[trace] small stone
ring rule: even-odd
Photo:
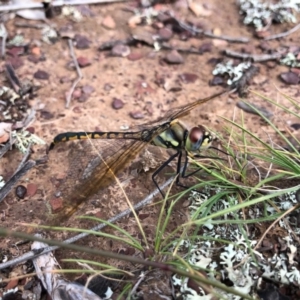
[[[224,40],[216,39],[215,38],[212,42],[214,46],[220,48],[224,49],[228,46],[228,42]]]
[[[27,191],[26,196],[31,197],[35,195],[37,190],[37,185],[32,183],[31,183],[27,185]]]
[[[191,73],[184,73],[180,75],[179,74],[179,78],[183,81],[182,82],[187,84],[188,83],[193,83],[198,79],[198,75]]]
[[[295,130],[299,130],[300,128],[300,123],[293,123],[295,124],[291,124],[290,127],[291,127]]]
[[[284,72],[286,73],[282,73],[281,72],[280,77],[283,81],[284,82],[291,85],[295,85],[299,83],[300,79],[298,75],[296,73],[292,72]]]
[[[50,79],[49,78],[49,74],[46,72],[42,70],[38,70],[38,71],[33,74],[35,75],[33,75],[35,79],[46,80]]]
[[[68,76],[64,76],[60,78],[59,81],[61,84],[66,83],[67,83],[71,82],[71,78]]]
[[[82,94],[78,99],[77,101],[82,103],[87,101],[88,100],[90,95],[88,94]]]
[[[35,128],[31,126],[30,128],[29,126],[26,130],[32,134],[36,133],[35,132]]]
[[[121,99],[115,98],[113,98],[112,107],[115,109],[119,109],[123,108],[124,104],[124,103]]]
[[[76,88],[73,93],[72,96],[73,99],[79,99],[81,97],[82,93],[81,89],[80,88]]]
[[[222,33],[221,29],[218,27],[217,27],[213,29],[213,34],[216,36],[220,36]]]
[[[131,256],[135,254],[135,249],[131,247],[127,247],[129,248],[126,248],[125,253],[125,255],[130,255]]]
[[[130,112],[130,116],[134,119],[142,119],[144,118],[144,114],[142,112],[138,111],[132,111],[134,112]]]
[[[40,113],[41,118],[48,120],[54,118],[54,114],[46,110],[41,110]]]
[[[211,52],[212,48],[212,43],[210,42],[206,42],[202,44],[199,48],[199,50],[201,54],[207,52]]]
[[[93,86],[89,85],[84,85],[82,88],[82,92],[87,95],[88,95],[92,94],[95,90]]]
[[[125,57],[129,55],[131,51],[130,52],[130,48],[126,45],[122,44],[117,44],[112,48],[111,53],[114,57],[115,56]]]
[[[159,37],[163,40],[166,41],[170,39],[173,35],[173,31],[169,28],[167,27],[163,27],[165,28],[161,28],[158,32]]]
[[[9,55],[15,57],[21,55],[23,55],[25,52],[24,47],[13,47],[9,49],[5,52]]]
[[[211,86],[222,85],[224,83],[224,79],[220,76],[214,76],[212,80],[211,79],[210,84]]]
[[[139,219],[142,220],[147,219],[145,218],[149,217],[150,214],[148,213],[140,213],[139,215]]]
[[[15,288],[18,284],[18,279],[14,279],[10,280],[6,286],[6,290],[9,290]]]
[[[145,258],[148,258],[153,257],[154,253],[155,254],[153,250],[154,249],[145,248],[144,255]]]
[[[90,47],[90,43],[91,43],[89,39],[85,36],[77,34],[76,34],[74,38],[75,42],[75,47],[78,49],[88,49]]]
[[[37,47],[33,47],[31,50],[31,53],[34,55],[39,57],[40,55],[41,57],[41,49],[40,48],[36,46]]]
[[[133,52],[132,52],[127,56],[128,60],[133,61],[135,61],[140,59],[144,56],[143,55],[141,52],[137,51]]]
[[[109,91],[114,88],[113,87],[111,84],[107,83],[103,85],[105,86],[102,88],[106,91]]]
[[[24,199],[27,191],[26,187],[22,185],[18,185],[16,188],[16,192],[15,192],[17,197],[21,199]]]
[[[78,65],[82,68],[86,67],[92,64],[91,63],[91,62],[88,58],[81,56],[77,58]]]
[[[195,3],[197,2],[190,1],[189,3],[189,7],[194,14],[198,17],[200,16],[203,17],[207,17],[211,16],[212,12],[212,11],[206,8],[201,4]]]
[[[81,113],[82,111],[80,107],[76,106],[73,108],[73,112],[76,113]]]
[[[34,55],[30,55],[27,57],[28,61],[29,61],[35,64],[38,64],[36,63],[40,62],[40,58],[38,56]]]
[[[102,21],[102,26],[106,28],[107,29],[114,29],[116,28],[116,24],[113,18],[109,15],[105,17]]]
[[[62,198],[54,198],[50,200],[49,203],[51,207],[52,213],[55,213],[62,209],[63,205],[63,201]]]
[[[182,64],[184,61],[183,57],[179,54],[177,50],[173,50],[167,54],[165,58],[166,62],[170,63],[171,64]]]

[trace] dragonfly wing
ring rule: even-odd
[[[65,179],[59,188],[63,202],[63,206],[59,213],[54,216],[54,224],[64,220],[71,216],[83,202],[87,201],[90,197],[109,185],[115,180],[115,176],[134,160],[138,153],[140,153],[147,144],[141,141],[129,140],[87,140],[74,143],[73,144],[69,154],[69,164],[68,173]]]
[[[190,111],[196,107],[205,103],[224,94],[228,93],[228,91],[227,90],[207,97],[203,99],[199,99],[191,103],[177,108],[173,110],[169,117],[170,121],[176,119],[181,118],[187,115]]]
[[[203,99],[199,99],[189,104],[178,107],[173,109],[162,117],[154,121],[147,123],[142,124],[137,126],[130,129],[132,131],[136,131],[146,129],[153,130],[153,134],[152,132],[153,137],[161,133],[165,130],[170,127],[172,121],[176,119],[179,119],[189,114],[190,111],[198,106],[199,106],[207,102],[224,94],[228,93],[228,91],[226,90],[219,93],[215,94]],[[160,126],[163,125],[165,126]]]

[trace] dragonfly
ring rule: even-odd
[[[110,148],[110,154],[93,163],[74,187],[63,196],[63,205],[56,218],[60,220],[66,220],[78,209],[80,205],[101,190],[108,186],[115,180],[115,176],[125,168],[149,144],[163,148],[170,148],[175,150],[175,153],[170,156],[161,166],[156,169],[152,175],[152,179],[155,185],[164,196],[158,185],[156,178],[161,171],[174,160],[177,159],[177,171],[176,184],[180,185],[179,181],[179,177],[187,177],[186,172],[189,157],[196,157],[204,150],[209,148],[213,141],[213,136],[204,126],[200,125],[193,127],[189,130],[180,120],[196,107],[223,95],[229,92],[226,90],[203,99],[199,99],[189,104],[175,108],[162,117],[152,123],[138,126],[141,130],[125,132],[69,132],[61,133],[54,137],[53,141],[50,145],[49,150],[53,150],[57,144],[70,141],[88,139],[98,139],[126,141],[127,143],[116,150]],[[184,158],[183,169],[181,163]]]

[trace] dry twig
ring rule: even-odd
[[[19,1],[18,3],[5,5],[1,5],[0,8],[0,12],[14,11],[17,10],[26,9],[30,9],[43,8],[43,4],[42,3],[37,1],[35,2]],[[125,0],[55,0],[57,1],[52,1],[51,5],[56,7],[68,5],[75,5],[94,4],[109,3],[118,2],[122,2]]]
[[[75,66],[78,77],[77,78],[73,83],[71,88],[67,95],[66,100],[66,108],[68,108],[70,104],[73,93],[77,85],[83,77],[82,73],[80,68],[76,57],[74,53],[74,50],[73,43],[72,39],[68,39],[68,43],[70,50],[70,54],[72,58],[73,62]]]
[[[285,32],[284,32],[270,36],[269,36],[263,39],[266,40],[271,40],[284,37],[289,35],[293,33],[299,29],[300,29],[300,23],[298,24],[291,29]]]
[[[179,26],[188,31],[194,34],[200,34],[211,38],[223,40],[230,42],[237,43],[248,43],[249,41],[249,39],[245,37],[238,37],[238,38],[222,35],[216,35],[208,31],[205,31],[201,29],[199,29],[195,27],[190,26],[176,18],[172,13],[170,13],[171,17],[179,24]]]
[[[0,28],[2,35],[1,34],[2,38],[1,51],[1,56],[4,60],[5,56],[6,43],[7,35],[8,37],[7,31],[3,23],[1,23],[0,26],[1,26]]]
[[[254,62],[262,62],[272,60],[276,60],[282,57],[282,54],[280,53],[268,54],[257,55],[253,54],[242,53],[230,50],[225,50],[224,53],[228,56],[245,60],[250,60]]]

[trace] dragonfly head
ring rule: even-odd
[[[208,148],[211,146],[213,139],[211,133],[206,130],[203,126],[199,125],[196,127],[194,127],[190,130],[186,139],[186,150],[193,152],[199,152]]]

